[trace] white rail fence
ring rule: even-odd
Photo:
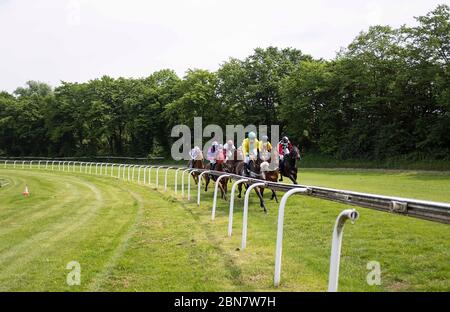
[[[174,191],[177,195],[178,187],[178,173],[181,169],[181,197],[185,198],[185,174],[188,173],[187,186],[187,200],[190,201],[191,187],[191,176],[194,172],[198,173],[197,205],[200,206],[201,196],[201,182],[204,175],[216,176],[211,215],[211,219],[215,220],[219,184],[223,178],[233,179],[229,203],[228,230],[228,236],[232,235],[233,218],[236,186],[246,182],[249,186],[245,193],[244,201],[241,250],[245,250],[247,246],[247,232],[249,199],[252,189],[259,187],[263,187],[285,192],[279,204],[275,255],[274,282],[275,287],[280,286],[284,217],[285,207],[289,197],[295,194],[301,194],[358,206],[389,212],[450,224],[450,204],[395,197],[385,196],[319,187],[272,182],[221,172],[199,169],[158,165],[141,165],[109,163],[55,160],[39,160],[3,160],[5,168],[17,168],[17,162],[21,163],[21,169],[25,169],[25,164],[28,163],[28,169],[34,168],[41,170],[48,169],[55,170],[55,162],[58,171],[64,171],[67,163],[67,172],[70,172],[70,167],[72,163],[72,172],[76,172],[77,163],[81,174],[84,165],[84,174],[93,174],[92,166],[95,165],[94,174],[131,182],[135,182],[135,169],[137,169],[137,183],[141,185],[141,169],[143,169],[143,185],[152,185],[152,169],[156,168],[154,188],[158,190],[159,186],[159,169],[165,169],[164,178],[164,191],[167,191],[168,172],[172,169],[175,173]],[[353,223],[358,219],[359,213],[354,209],[346,209],[337,216],[332,235],[328,291],[333,292],[338,290],[340,258],[344,225],[348,219]],[[114,175],[114,167],[117,167],[117,176]],[[108,176],[108,166],[110,166],[110,173]],[[45,162],[45,166],[40,165]]]

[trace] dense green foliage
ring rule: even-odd
[[[203,116],[203,124],[280,124],[283,134],[287,134],[308,153],[316,153],[340,159],[388,159],[400,157],[413,160],[430,159],[448,159],[450,147],[450,6],[441,5],[425,16],[418,17],[415,27],[402,26],[398,30],[387,26],[375,26],[359,34],[347,48],[341,50],[334,60],[315,59],[293,48],[280,49],[273,47],[255,49],[253,54],[242,60],[231,58],[215,72],[198,69],[189,70],[182,79],[170,70],[160,70],[146,78],[136,79],[102,77],[85,83],[63,83],[54,89],[44,83],[28,82],[26,88],[19,88],[12,94],[0,93],[0,154],[15,156],[72,156],[91,155],[141,156],[168,154],[171,144],[170,131],[173,126],[180,123],[193,126],[193,116]]]

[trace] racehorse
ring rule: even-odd
[[[197,169],[204,169],[205,167],[203,161],[203,160],[198,159],[196,160],[191,160],[188,164],[193,166],[190,168]],[[195,184],[198,184],[198,178],[200,174],[200,172],[196,171],[194,171],[191,173],[193,178],[195,182]]]
[[[238,164],[236,168],[236,174],[241,175],[247,177],[258,179],[263,179],[260,166],[263,161],[260,157],[259,149],[258,151],[256,159],[250,159],[248,163],[248,168],[249,174],[248,172],[248,176],[245,171],[245,163],[243,162]],[[255,187],[255,191],[260,200],[260,207],[263,208],[264,212],[267,213],[267,209],[265,205],[263,197],[259,187]],[[239,192],[238,194],[238,198],[241,198],[242,188],[242,184],[239,184],[238,187]],[[245,183],[247,189],[249,185],[248,183]]]
[[[284,165],[282,169],[281,167],[280,174],[280,180],[278,181],[283,181],[283,176],[287,177],[294,183],[292,184],[297,184],[297,173],[298,171],[297,166],[297,162],[300,158],[300,152],[297,146],[294,145],[290,153],[284,156]]]
[[[274,150],[272,155],[269,153],[262,154],[262,159],[265,161],[260,164],[261,170],[262,178],[267,181],[273,182],[277,182],[279,174],[278,163],[274,162],[272,165],[271,160],[272,159],[278,159],[278,153]],[[271,189],[272,195],[271,200],[275,199],[278,204],[278,199],[275,190]],[[263,197],[264,193],[264,188],[262,188],[261,190],[261,194]]]
[[[204,156],[203,158],[203,154],[200,149],[200,152],[194,157],[196,158],[191,158],[188,163],[188,168],[197,169],[204,169],[205,167],[203,162]],[[195,182],[195,184],[198,184],[198,178],[200,174],[200,172],[194,171],[195,172],[191,172],[191,174]]]
[[[226,177],[221,179],[219,184],[218,186],[221,192],[221,198],[227,200],[226,193],[227,193],[228,177]],[[205,183],[205,191],[207,191],[210,180],[217,181],[218,176],[206,174],[204,175]],[[215,171],[225,172],[224,163],[221,161],[217,161],[214,170]],[[207,164],[205,167],[206,170],[211,170],[211,164]]]
[[[233,158],[231,159],[227,159],[224,163],[224,171],[230,173],[236,173],[236,169],[238,165],[243,163],[243,161],[242,152],[238,153],[240,152],[236,149],[235,149],[233,154]]]

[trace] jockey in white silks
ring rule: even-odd
[[[228,140],[226,144],[223,147],[223,148],[225,152],[225,161],[230,159],[231,160],[235,160],[234,157],[234,152],[236,149],[236,147],[234,145],[232,140]]]
[[[192,168],[195,160],[201,160],[203,159],[203,155],[201,149],[197,146],[196,146],[191,150],[189,151],[189,155],[191,159],[190,160],[189,164],[189,168]]]

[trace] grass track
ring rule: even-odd
[[[0,190],[0,290],[7,291],[27,290],[36,291],[78,291],[95,290],[118,291],[203,291],[275,290],[272,286],[277,212],[278,205],[268,200],[269,214],[263,215],[253,197],[250,208],[247,251],[239,251],[242,219],[242,200],[237,200],[233,233],[231,238],[226,236],[227,227],[228,203],[219,200],[215,222],[210,220],[213,188],[202,194],[202,206],[180,199],[180,186],[176,197],[173,192],[174,174],[169,172],[169,191],[163,192],[164,170],[160,170],[159,191],[147,185],[139,185],[109,177],[45,170],[0,168],[0,180],[10,182]],[[450,291],[450,226],[359,208],[362,217],[353,225],[346,226],[341,263],[340,291]],[[327,285],[331,232],[336,216],[346,205],[312,198],[296,196],[289,201],[286,214],[281,291],[324,291]],[[450,202],[450,175],[442,173],[341,170],[303,170],[299,180],[302,184],[326,186],[382,194]],[[373,260],[381,262],[382,285],[369,287],[366,282],[366,263]],[[66,286],[66,264],[74,259],[81,264],[81,286]],[[21,194],[26,183],[30,188],[31,196],[25,199]],[[196,199],[196,189],[191,195]]]

